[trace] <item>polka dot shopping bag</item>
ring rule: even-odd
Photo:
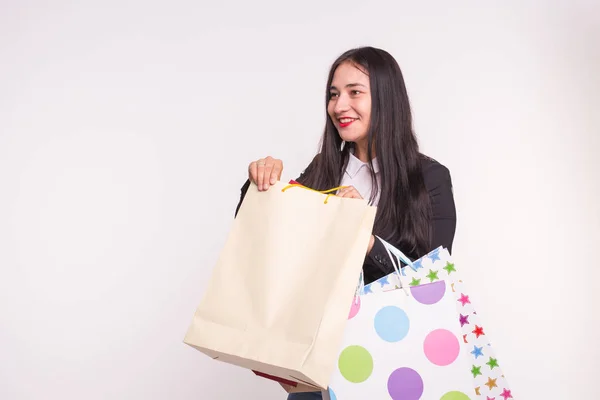
[[[337,400],[368,399],[417,400],[509,400],[513,397],[484,329],[447,250],[441,247],[413,263],[396,249],[384,242],[392,260],[401,259],[410,266],[366,286],[352,304],[336,368],[330,381],[329,391],[324,393],[324,399]]]

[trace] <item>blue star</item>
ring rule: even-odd
[[[439,255],[439,248],[437,248],[428,254],[428,255],[433,262],[437,261],[435,260],[440,260]]]
[[[373,293],[371,289],[371,285],[368,285],[364,287],[363,293],[366,294],[371,293],[371,294]]]
[[[422,263],[421,265],[422,261],[421,259],[417,260],[413,262],[413,267],[415,271],[421,268],[423,268]]]
[[[476,359],[480,356],[483,356],[483,351],[482,353],[483,347],[480,347],[474,346],[474,350],[470,353],[473,354]]]
[[[379,280],[378,279],[378,283],[382,286],[387,285],[389,284],[388,277],[389,276],[385,276]]]

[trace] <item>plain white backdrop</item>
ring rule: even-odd
[[[407,82],[422,150],[451,169],[459,218],[453,254],[465,275],[516,399],[596,399],[600,369],[599,322],[600,168],[600,6],[591,1],[409,2],[405,1],[281,2],[270,0],[223,2],[164,1],[0,1],[0,399],[125,399],[130,400],[195,399],[285,399],[285,394],[277,385],[255,378],[252,373],[210,359],[181,342],[227,234],[250,160],[270,154],[285,160],[284,179],[295,178],[314,155],[324,125],[325,76],[332,61],[346,49],[364,44],[384,48],[397,57]]]

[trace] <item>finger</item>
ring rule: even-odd
[[[356,188],[352,188],[352,190],[350,194],[352,198],[362,199],[362,197]]]
[[[258,171],[256,162],[251,162],[248,169],[249,173],[249,178],[252,183],[257,184],[257,173]]]
[[[277,163],[273,165],[273,169],[272,169],[270,177],[270,181],[271,185],[274,185],[280,178],[282,170],[282,168],[279,163]]]
[[[257,163],[257,184],[259,191],[263,191],[264,175],[265,165],[263,160],[259,160]]]
[[[272,164],[269,164],[265,165],[263,181],[263,189],[267,191],[270,186],[270,177],[272,172],[273,166]]]
[[[340,189],[337,195],[337,196],[341,197],[345,197],[346,196],[348,192],[348,188],[343,188],[341,189]]]

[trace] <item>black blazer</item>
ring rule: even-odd
[[[432,228],[433,232],[431,250],[443,245],[451,253],[456,226],[456,212],[450,173],[447,167],[432,159],[423,155],[422,160],[422,166],[424,181],[430,196],[432,208]],[[374,246],[366,256],[363,266],[364,282],[368,284],[395,271],[393,265],[383,244],[376,238]],[[235,212],[237,214],[250,184],[248,179],[241,189],[240,199]],[[389,243],[410,256],[399,244],[389,241]],[[302,175],[296,180],[301,182]],[[415,258],[411,256],[413,260],[424,255]]]

